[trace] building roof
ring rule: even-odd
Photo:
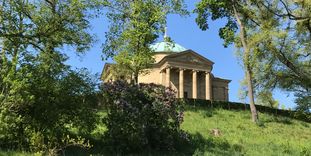
[[[179,52],[186,51],[187,49],[180,45],[176,43],[164,41],[156,43],[152,45],[150,45],[150,47],[153,51],[154,49],[154,52]]]
[[[104,67],[101,74],[101,79],[105,79],[106,77],[107,76],[109,75],[107,73],[111,72],[109,71],[111,66],[115,64],[111,63],[105,63]]]
[[[229,83],[232,81],[228,79],[218,78],[220,77],[214,77],[213,80],[220,81],[224,82]]]

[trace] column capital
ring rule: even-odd
[[[196,73],[200,71],[198,70],[194,70],[193,68],[192,72],[196,72]]]
[[[211,71],[204,71],[206,75],[207,74],[211,74]]]
[[[187,69],[183,68],[179,68],[179,71],[185,71]]]
[[[169,65],[168,65],[164,68],[167,69],[172,69],[173,67]]]

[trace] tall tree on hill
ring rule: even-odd
[[[245,70],[248,89],[248,96],[249,98],[252,117],[252,122],[258,122],[258,114],[256,110],[254,99],[253,73],[252,67],[253,69],[252,58],[252,48],[248,42],[250,36],[249,31],[249,27],[251,27],[255,24],[252,18],[253,10],[250,8],[246,7],[250,2],[245,1],[241,0],[203,0],[197,4],[195,11],[198,15],[196,21],[199,26],[203,31],[209,28],[209,26],[207,22],[210,17],[213,20],[221,19],[223,18],[227,19],[227,23],[224,27],[219,30],[219,34],[222,39],[224,39],[224,46],[226,47],[230,44],[235,43],[236,47],[241,48],[242,46],[243,52],[243,63]],[[238,36],[240,37],[235,36],[238,29],[240,30]]]
[[[173,13],[181,14],[182,15],[187,14],[183,0],[138,0],[134,1],[130,0],[108,0],[108,4],[107,6],[108,10],[107,16],[110,21],[110,25],[109,30],[106,34],[106,41],[103,47],[103,53],[106,58],[113,57],[116,62],[115,69],[123,69],[130,72],[120,72],[123,73],[132,73],[131,77],[135,84],[138,82],[138,75],[145,73],[147,68],[154,62],[152,55],[152,51],[149,47],[150,44],[154,42],[162,31],[166,22],[166,14]]]
[[[253,0],[240,1],[236,0],[228,1],[202,0],[197,7],[196,11],[198,14],[197,22],[202,29],[208,29],[207,20],[211,15],[212,20],[223,18],[227,18],[228,22],[226,26],[220,30],[219,34],[225,41],[225,46],[234,42],[237,47],[243,47],[243,51],[240,54],[244,63],[244,67],[249,70],[251,80],[247,80],[249,97],[252,98],[250,89],[254,88],[258,91],[257,96],[261,92],[272,91],[276,88],[295,93],[297,106],[298,105],[297,109],[305,111],[310,111],[311,105],[311,55],[310,51],[311,47],[311,12],[311,2],[307,1],[281,0],[273,0],[269,1]],[[240,29],[240,37],[236,37],[237,25]],[[251,106],[253,100],[250,100]],[[249,75],[245,78],[249,79]],[[245,41],[243,44],[243,37]]]
[[[310,111],[311,107],[311,46],[311,1],[275,0],[274,0],[257,3],[258,12],[261,23],[254,31],[257,34],[252,43],[256,48],[257,57],[255,58],[258,65],[255,69],[259,73],[255,75],[256,80],[259,87],[265,89],[272,89],[277,88],[294,93],[296,99],[297,109],[304,111]]]
[[[70,70],[70,67],[64,63],[68,57],[61,49],[66,46],[71,46],[79,55],[89,49],[93,40],[93,36],[88,33],[90,13],[88,14],[89,9],[96,7],[101,4],[95,1],[85,2],[80,1],[38,0],[0,0],[0,113],[0,147],[17,148],[28,150],[48,150],[45,148],[58,148],[67,139],[62,136],[68,134],[68,125],[72,125],[83,131],[88,131],[93,127],[92,122],[94,119],[94,115],[91,110],[91,102],[88,96],[94,93],[94,86],[93,82],[84,71],[76,71]]]

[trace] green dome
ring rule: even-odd
[[[187,49],[176,43],[168,42],[164,41],[162,42],[156,43],[150,46],[150,48],[156,52],[179,52],[186,51]]]

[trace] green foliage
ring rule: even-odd
[[[231,43],[235,43],[235,46],[239,48],[243,46],[243,50],[237,49],[243,54],[239,56],[247,68],[251,69],[253,76],[253,80],[251,80],[258,95],[263,92],[277,88],[294,93],[297,98],[297,109],[310,111],[310,102],[307,100],[310,99],[311,77],[311,68],[310,64],[311,58],[310,48],[311,24],[311,16],[310,12],[311,4],[309,1],[304,1],[286,0],[288,1],[272,0],[268,1],[252,0],[243,1],[237,0],[202,0],[197,6],[195,11],[198,15],[196,21],[200,28],[204,30],[208,29],[208,20],[226,19],[227,23],[224,27],[219,30],[219,35],[224,41],[224,46],[228,46]],[[240,21],[233,17],[238,15],[244,27],[239,26],[240,34],[235,34],[237,30],[236,24]],[[250,55],[245,55],[245,45],[249,47]],[[243,44],[242,36],[246,44]],[[234,11],[234,6],[237,13],[236,15]],[[240,38],[234,36],[240,35]],[[242,31],[245,35],[241,35]]]
[[[106,41],[103,47],[103,53],[106,58],[113,57],[117,64],[115,66],[116,68],[120,68],[128,71],[123,73],[130,73],[132,79],[137,83],[138,79],[138,75],[147,72],[144,69],[148,68],[154,61],[153,52],[148,46],[157,39],[166,21],[166,14],[173,13],[185,14],[183,0],[138,0],[134,1],[130,0],[108,0],[108,6],[107,4],[108,11],[107,16],[110,21],[109,31],[106,34]],[[119,72],[113,72],[117,74]],[[118,74],[116,77],[120,77]]]
[[[153,84],[145,84],[133,85],[119,81],[112,83],[106,83],[103,87],[104,101],[107,111],[107,116],[104,120],[105,125],[107,126],[107,130],[105,139],[108,141],[108,145],[112,147],[113,150],[121,152],[138,152],[146,149],[163,150],[173,150],[176,146],[176,142],[181,136],[182,132],[180,126],[183,120],[183,114],[180,102],[175,97],[175,92],[169,88]]]
[[[18,103],[19,105],[12,105],[8,109],[6,103],[3,103],[1,112],[0,129],[1,130],[0,141],[1,147],[13,148],[17,148],[34,151],[43,151],[64,146],[61,142],[64,134],[70,134],[70,130],[74,128],[78,129],[78,133],[83,134],[88,134],[95,127],[96,116],[92,109],[96,100],[94,89],[95,85],[92,81],[88,80],[84,71],[79,72],[71,71],[59,74],[53,73],[54,76],[59,78],[48,78],[42,73],[35,69],[38,73],[33,73],[35,77],[31,79],[30,90],[27,90],[32,97],[32,103]]]
[[[198,3],[194,12],[198,14],[196,20],[196,22],[200,28],[200,29],[205,30],[209,29],[209,24],[208,22],[211,18],[211,20],[215,20],[225,18],[227,21],[226,25],[222,28],[219,29],[219,35],[224,41],[224,46],[226,47],[233,43],[234,43],[236,37],[235,36],[235,32],[237,31],[238,27],[233,16],[233,13],[232,8],[233,2],[228,0],[203,0]]]
[[[136,151],[133,155],[190,155],[265,155],[269,156],[276,155],[310,155],[311,150],[311,146],[310,142],[311,136],[310,130],[311,126],[310,122],[299,121],[292,118],[275,115],[271,115],[263,111],[260,114],[263,126],[259,126],[252,123],[249,119],[251,114],[247,111],[234,109],[228,110],[217,107],[219,104],[214,103],[214,107],[205,107],[206,103],[206,100],[205,103],[201,102],[202,106],[198,105],[190,106],[190,103],[186,102],[188,106],[185,106],[184,116],[184,121],[181,125],[181,129],[187,132],[190,141],[184,144],[178,144],[176,151],[162,151],[155,149],[148,149],[146,148],[142,151]],[[106,140],[98,141],[102,137],[97,135],[92,136],[98,140],[89,142],[93,145],[91,149],[86,152],[73,148],[71,152],[67,150],[63,153],[67,155],[114,155],[121,154],[121,152],[112,153],[107,151],[108,145],[104,143]],[[10,155],[14,156],[25,155],[34,155],[33,153],[29,153],[14,151],[0,151],[0,155]],[[211,133],[211,129],[220,129],[221,135],[217,137]],[[106,128],[105,125],[100,124],[95,131],[105,132]],[[108,117],[105,109],[99,112],[102,118]]]
[[[233,43],[234,43],[238,50],[242,52],[243,66],[245,70],[245,79],[247,83],[247,89],[249,101],[251,107],[252,117],[253,122],[257,123],[259,119],[258,116],[255,105],[254,96],[254,90],[253,67],[253,63],[252,61],[253,57],[252,52],[254,48],[249,42],[250,35],[253,34],[248,30],[254,25],[253,21],[255,17],[253,15],[255,10],[253,6],[256,6],[257,2],[256,0],[250,2],[241,0],[201,0],[197,5],[195,11],[198,15],[196,21],[199,27],[203,30],[208,29],[208,22],[210,19],[213,20],[225,19],[227,23],[224,27],[219,29],[219,35],[224,41],[224,48]],[[239,29],[239,33],[235,32]]]
[[[274,99],[272,95],[271,91],[262,91],[257,94],[256,104],[259,105],[268,106],[274,108],[278,108],[279,104],[279,102],[275,100]]]
[[[88,19],[92,16],[86,13],[101,4],[94,1],[90,2],[74,1],[27,1],[1,0],[0,11],[0,103],[0,147],[10,149],[16,149],[30,151],[47,151],[54,148],[63,148],[67,142],[62,140],[71,133],[72,128],[77,128],[79,134],[89,133],[94,128],[94,124],[96,117],[92,109],[96,100],[95,93],[96,82],[91,77],[85,70],[76,71],[64,64],[68,57],[59,50],[65,46],[70,46],[74,48],[77,54],[85,52],[91,45],[93,38],[87,31],[89,27]],[[73,135],[69,138],[75,138]]]
[[[311,113],[311,94],[310,92],[307,92],[303,93],[296,93],[300,95],[296,95],[299,97],[294,101],[298,104],[297,109],[299,111],[305,111],[307,113]]]
[[[253,35],[250,43],[257,47],[254,51],[255,53],[254,61],[258,63],[254,66],[256,82],[259,88],[272,90],[270,89],[279,88],[286,91],[293,92],[297,98],[296,102],[297,106],[301,111],[303,107],[306,112],[311,108],[307,101],[302,99],[308,99],[310,96],[311,81],[310,76],[310,37],[311,29],[307,28],[311,26],[306,23],[311,20],[309,11],[311,6],[308,2],[285,1],[283,2],[274,0],[264,3],[259,3],[257,14],[256,12],[258,26],[257,26],[252,29]]]

